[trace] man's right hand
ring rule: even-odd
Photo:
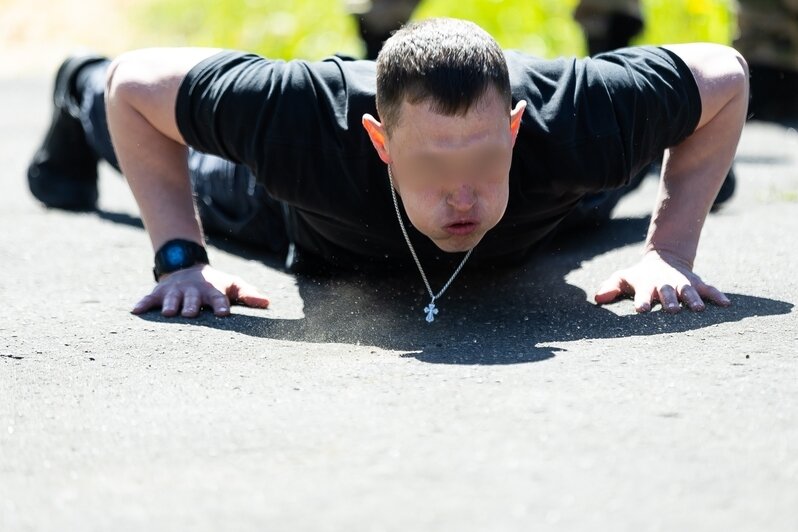
[[[201,61],[215,54],[218,50],[190,48],[172,49],[146,49],[123,54],[112,63],[107,78],[106,105],[108,124],[118,161],[138,205],[142,220],[150,238],[153,250],[159,250],[166,242],[176,239],[202,243],[204,239],[194,199],[187,162],[188,149],[177,124],[175,108],[179,89],[187,73]],[[268,300],[243,281],[208,267],[197,266],[162,277],[152,293],[137,303],[133,310],[136,315],[160,307],[164,316],[196,317],[204,305],[211,308],[216,316],[229,316],[231,302],[262,308],[268,306]]]
[[[163,276],[153,291],[138,302],[132,311],[135,315],[159,308],[163,316],[197,317],[202,307],[210,307],[217,317],[229,316],[231,303],[256,308],[268,308],[269,300],[253,286],[239,278],[217,270],[208,265],[198,265],[193,267],[167,274]]]

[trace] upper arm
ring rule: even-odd
[[[736,98],[747,102],[748,94],[748,68],[745,60],[740,53],[732,48],[723,45],[707,43],[693,43],[662,46],[677,55],[684,61],[691,70],[701,96],[702,110],[697,129],[701,128],[716,116],[725,107]]]
[[[661,157],[664,150],[680,143],[694,132],[700,120],[702,112],[701,96],[690,69],[674,52],[657,47],[639,47],[622,49],[597,56],[590,64],[598,72],[610,100],[621,146],[621,154],[626,159],[630,177],[636,174],[657,158]]]
[[[175,118],[175,105],[179,88],[187,73],[201,61],[217,53],[220,50],[209,48],[151,48],[128,52],[119,56],[112,64],[107,75],[106,90],[107,100],[111,104],[117,99],[122,98],[151,124],[154,128],[167,137],[182,144],[186,144],[177,126]]]

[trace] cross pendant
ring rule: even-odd
[[[424,308],[424,311],[427,315],[425,320],[429,323],[433,322],[435,318],[434,316],[438,314],[438,309],[436,308],[433,299],[428,306]]]

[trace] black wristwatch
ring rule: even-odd
[[[163,274],[170,273],[193,266],[197,264],[209,264],[207,253],[204,247],[194,242],[180,239],[175,239],[169,241],[162,245],[155,255],[155,263],[153,271],[156,283]]]

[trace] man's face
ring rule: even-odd
[[[525,102],[520,102],[510,113],[497,91],[490,90],[463,116],[445,116],[431,110],[428,102],[401,104],[399,123],[393,127],[389,138],[378,122],[369,123],[370,117],[364,117],[364,123],[383,161],[391,165],[394,183],[413,226],[428,237],[441,249],[448,252],[461,252],[473,248],[502,217],[508,203],[509,175],[513,148]]]

